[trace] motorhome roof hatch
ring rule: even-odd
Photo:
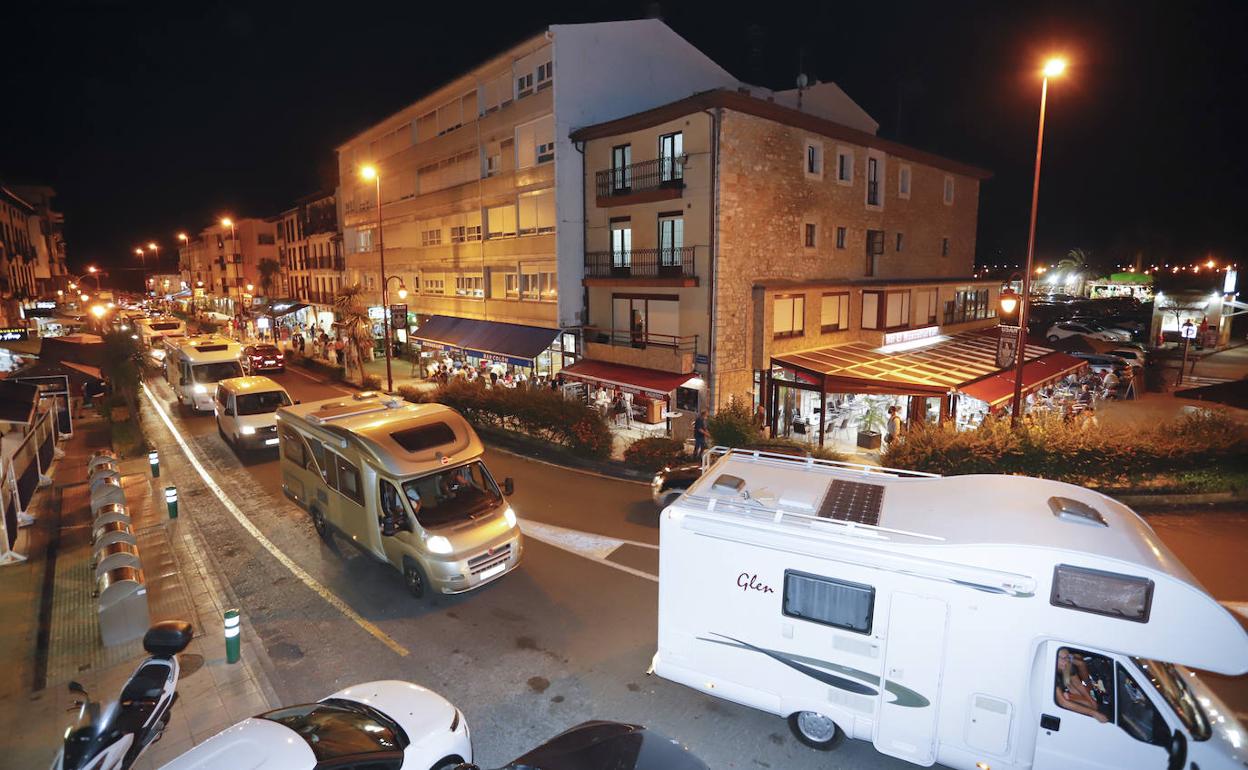
[[[1053,496],[1048,499],[1048,504],[1054,516],[1064,521],[1092,526],[1108,527],[1108,523],[1100,512],[1090,505],[1084,502],[1065,497]]]

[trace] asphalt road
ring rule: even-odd
[[[181,413],[162,381],[151,387],[198,459],[241,514],[316,583],[310,587],[264,549],[186,461],[171,436],[148,406],[145,425],[162,458],[162,472],[178,485],[185,515],[193,518],[215,562],[270,656],[275,688],[286,704],[314,700],[353,683],[391,677],[416,682],[442,693],[467,715],[479,764],[496,767],[560,731],[589,718],[646,723],[682,741],[713,768],[911,768],[909,764],[880,755],[866,742],[846,741],[832,753],[813,752],[793,740],[782,719],[703,695],[645,673],[655,648],[657,592],[657,516],[644,485],[583,474],[490,449],[485,460],[496,477],[515,477],[513,504],[529,534],[523,567],[484,589],[462,596],[412,600],[397,573],[338,539],[328,546],[316,536],[305,513],[282,496],[275,454],[240,459],[217,435],[214,418]],[[1190,518],[1154,518],[1154,526],[1220,600],[1248,601],[1243,582],[1244,518],[1204,525]],[[345,395],[347,391],[292,370],[274,377],[301,401]],[[1240,682],[1222,682],[1228,693],[1239,696],[1237,711],[1248,710],[1248,696]],[[377,632],[373,634],[327,600],[326,592],[344,603]],[[601,536],[588,544],[579,531]]]

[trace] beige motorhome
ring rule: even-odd
[[[227,378],[240,377],[244,374],[238,360],[241,350],[241,344],[227,338],[213,335],[169,339],[166,344],[167,353],[164,360],[166,378],[181,404],[185,404],[196,411],[213,411],[215,384]]]
[[[336,530],[370,555],[402,571],[409,591],[418,598],[431,593],[457,594],[478,588],[517,567],[523,546],[517,519],[505,496],[512,494],[512,479],[506,479],[500,489],[482,460],[483,445],[467,421],[455,411],[440,404],[415,404],[384,395],[362,393],[351,396],[283,407],[276,412],[284,493],[310,513],[317,532],[324,538]]]

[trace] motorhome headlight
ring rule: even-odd
[[[428,549],[431,553],[442,554],[448,554],[452,552],[452,546],[448,538],[440,535],[436,535],[428,538],[426,545]]]
[[[131,337],[132,340],[139,340],[139,336],[136,334],[132,334]]]
[[[243,425],[245,426],[241,426],[241,433],[244,435],[252,435],[256,433],[256,427],[248,425]]]
[[[517,517],[512,507],[508,506],[504,511],[503,515],[510,529],[513,528],[517,525]]]
[[[207,394],[207,389],[204,384],[195,384],[193,387],[193,392],[196,394]]]

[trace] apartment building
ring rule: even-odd
[[[303,198],[293,207],[276,217],[278,258],[282,265],[283,285],[279,295],[296,301],[285,305],[300,324],[312,323],[327,329],[333,324],[335,296],[342,287],[345,266],[342,254],[342,238],[339,232],[336,195],[322,193]]]
[[[179,246],[179,268],[183,281],[191,288],[196,304],[232,316],[237,314],[240,308],[251,308],[256,297],[263,295],[263,284],[260,263],[267,259],[278,265],[276,221],[256,218],[233,220],[232,226],[218,223],[205,228],[196,236],[189,236]]]
[[[348,283],[359,283],[380,314],[382,284],[378,246],[384,245],[389,297],[393,303],[400,287],[407,289],[413,341],[427,352],[446,349],[471,361],[485,359],[552,375],[575,353],[575,335],[560,332],[582,324],[583,222],[582,174],[578,151],[568,137],[571,127],[615,119],[711,88],[736,86],[734,78],[657,20],[554,26],[481,64],[338,147],[340,188],[338,200]],[[360,177],[365,166],[379,172],[374,182]]]
[[[0,283],[0,309],[5,327],[22,324],[21,302],[37,297],[36,266],[39,262],[47,263],[47,242],[42,236],[38,214],[35,207],[9,188],[0,184]]]
[[[66,245],[64,237],[64,214],[55,210],[52,202],[56,195],[54,188],[46,185],[11,185],[10,190],[34,208],[38,220],[39,232],[34,239],[36,243],[36,261],[34,267],[34,274],[37,296],[54,297],[56,291],[65,289],[69,280],[66,258]],[[37,241],[42,241],[45,248],[39,248]]]
[[[957,384],[996,371],[995,364],[962,369],[957,354],[912,371],[901,351],[931,346],[972,344],[984,364],[974,330],[995,324],[996,281],[972,279],[980,182],[989,175],[983,170],[877,137],[876,123],[833,83],[823,83],[803,90],[774,93],[761,89],[715,89],[571,133],[583,150],[584,206],[585,360],[563,371],[566,377],[624,387],[678,409],[719,408],[735,397],[765,406],[779,435],[788,430],[790,412],[824,413],[828,395],[871,393],[946,399]]]

